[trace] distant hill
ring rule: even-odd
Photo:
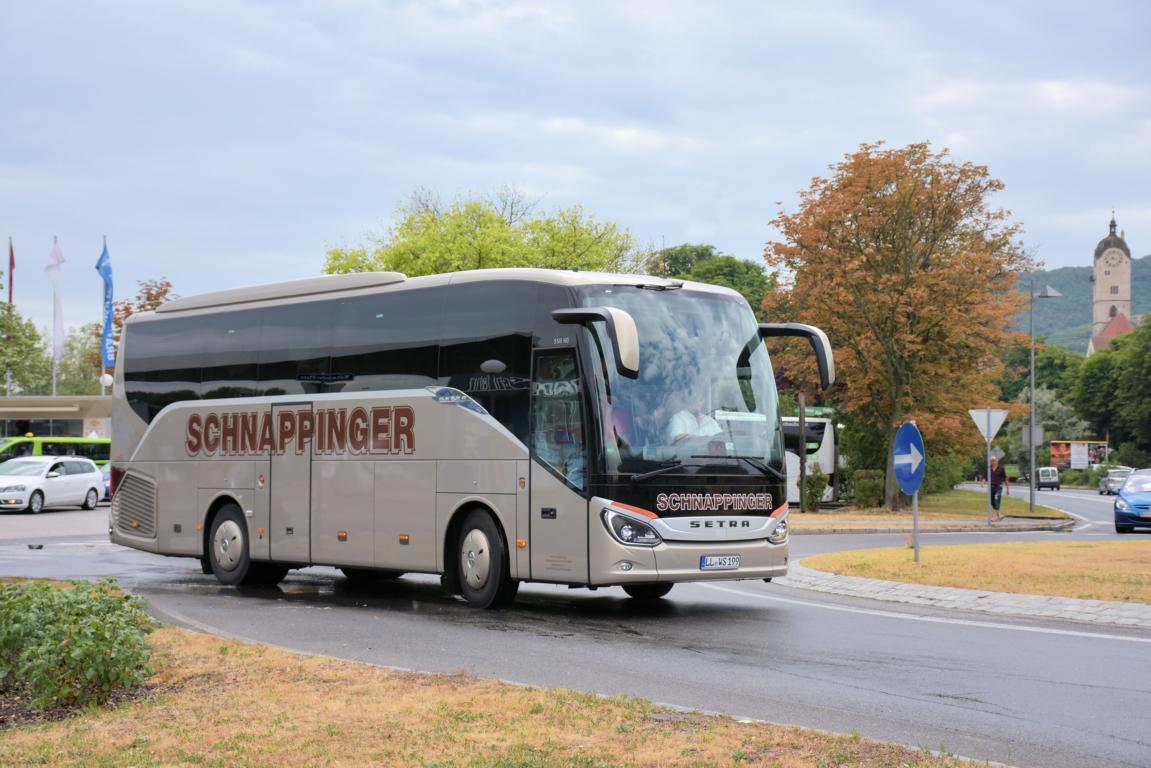
[[[1085,354],[1091,333],[1093,296],[1092,267],[1067,267],[1035,273],[1035,283],[1037,292],[1049,284],[1064,295],[1060,299],[1036,299],[1035,304],[1035,332],[1038,337],[1046,336],[1051,343],[1060,345],[1080,354]],[[1132,260],[1132,310],[1135,315],[1151,312],[1151,255]],[[1028,329],[1029,314],[1025,311],[1017,317],[1018,328],[1026,333]],[[1028,288],[1027,281],[1021,281],[1020,290],[1025,294]]]

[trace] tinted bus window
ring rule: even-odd
[[[439,348],[438,339],[442,292],[439,288],[420,291],[404,291],[349,298],[329,305],[334,316],[333,350],[330,371],[330,391],[363,391],[417,388],[435,384]]]
[[[511,281],[502,283],[467,283],[450,285],[446,291],[439,376],[439,383],[465,391],[482,405],[518,438],[527,443],[531,354],[536,314],[538,285]]]
[[[332,302],[310,302],[272,307],[263,311],[263,317],[259,358],[259,388],[264,396],[292,394],[313,394],[340,390],[328,387],[331,383],[329,372],[333,331]]]
[[[203,339],[201,391],[203,399],[243,397],[258,395],[258,358],[260,350],[261,310],[240,310],[202,318],[197,330]]]
[[[202,345],[196,317],[168,318],[129,324],[125,336],[125,389],[127,403],[145,422],[150,422],[163,407],[173,402],[198,398],[200,394],[200,360]]]

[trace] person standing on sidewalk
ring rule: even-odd
[[[1000,512],[1001,499],[1005,488],[1009,495],[1009,485],[1007,475],[1005,469],[999,465],[997,457],[991,456],[990,461],[989,488],[991,505],[995,512],[994,521],[1000,521],[1004,518]]]

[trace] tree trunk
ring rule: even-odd
[[[886,500],[886,506],[892,511],[897,513],[900,509],[902,500],[894,469],[894,459],[893,452],[894,438],[889,439],[889,448],[887,453],[885,490]]]

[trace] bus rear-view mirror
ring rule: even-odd
[[[832,349],[828,337],[820,328],[810,325],[798,323],[759,323],[759,333],[761,340],[770,337],[785,337],[789,336],[806,338],[810,343],[816,356],[820,379],[820,385],[823,390],[829,387],[835,381],[835,369]]]
[[[617,371],[620,375],[633,379],[638,378],[640,361],[638,331],[633,317],[624,310],[612,307],[560,308],[551,313],[557,323],[583,325],[595,322],[604,322],[614,351],[614,360]]]

